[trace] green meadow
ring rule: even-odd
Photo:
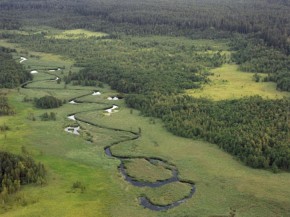
[[[57,33],[52,35],[47,36],[48,38],[65,39],[77,39],[81,38],[96,37],[96,38],[101,37],[108,36],[108,34],[101,32],[93,32],[83,29],[75,29],[71,30],[67,30],[60,32],[54,32],[52,33]]]
[[[125,162],[125,166],[127,171],[129,175],[139,180],[141,180],[151,182],[155,182],[159,180],[169,179],[172,176],[171,171],[165,168],[157,163],[156,165],[153,165],[146,160],[142,159],[134,159],[132,160],[128,160],[128,162]],[[139,172],[142,171],[142,173]]]
[[[13,54],[16,60],[25,53],[28,60],[23,63],[28,69],[40,71],[34,77],[34,82],[22,89],[9,91],[9,102],[15,108],[16,114],[12,116],[0,117],[0,125],[6,124],[12,129],[4,133],[0,133],[0,150],[20,154],[23,146],[35,160],[42,162],[47,170],[47,183],[42,186],[33,184],[21,187],[21,191],[11,195],[8,202],[0,205],[0,215],[6,217],[63,216],[104,217],[108,216],[125,217],[133,216],[144,217],[193,217],[228,216],[234,211],[237,217],[258,217],[288,216],[290,212],[290,174],[285,172],[275,174],[269,171],[249,168],[213,144],[200,140],[187,139],[172,135],[164,127],[160,120],[142,116],[139,111],[127,108],[123,100],[109,101],[106,97],[119,95],[107,85],[100,87],[87,87],[64,84],[63,79],[59,84],[56,80],[42,81],[46,79],[63,78],[71,70],[76,72],[80,69],[74,65],[72,60],[59,55],[31,51],[2,40],[0,45],[17,48],[18,53]],[[196,186],[196,191],[193,197],[178,206],[167,211],[155,212],[140,206],[138,198],[145,195],[157,205],[167,205],[188,195],[191,186],[178,182],[156,188],[136,187],[125,181],[118,169],[120,162],[117,158],[105,156],[104,148],[112,143],[133,137],[130,133],[123,131],[115,131],[107,128],[113,128],[142,133],[139,139],[120,143],[112,147],[112,153],[119,156],[144,157],[156,157],[161,158],[176,166],[182,179],[194,182]],[[206,97],[216,100],[240,97],[255,94],[270,98],[278,98],[290,95],[276,91],[272,83],[257,83],[252,80],[253,74],[238,71],[236,65],[226,64],[219,68],[212,69],[211,83],[204,86],[202,90],[188,90],[189,95]],[[153,165],[144,160],[131,158],[125,162],[128,174],[138,180],[153,181],[170,178],[172,173],[160,163]],[[27,99],[39,98],[46,95],[52,95],[67,102],[57,109],[44,110],[35,108],[32,102],[23,102]],[[63,128],[77,124],[66,117],[74,113],[78,118],[94,123],[99,127],[80,122],[80,136],[65,132]],[[60,32],[56,37],[64,39],[78,37],[100,37],[105,35],[78,30]],[[195,41],[195,46],[203,47],[208,44],[218,50],[223,50],[227,53],[226,43],[207,40]],[[45,112],[56,112],[57,121],[41,121],[39,116]],[[81,182],[85,187],[84,192],[71,188],[75,182]],[[115,112],[109,115],[104,110],[114,104],[120,107]],[[74,98],[85,103],[71,104],[67,101]],[[157,36],[152,38],[148,37],[148,44],[156,40]],[[96,90],[102,93],[98,96],[90,95]],[[168,37],[165,43],[169,44],[175,39]],[[48,70],[62,68],[47,75]],[[141,38],[134,38],[136,44]],[[184,40],[185,45],[190,41]]]
[[[276,90],[276,84],[273,82],[256,82],[253,77],[255,73],[247,72],[243,72],[238,70],[238,65],[234,64],[225,64],[221,67],[210,70],[213,74],[208,78],[211,80],[208,84],[204,84],[201,89],[188,90],[187,93],[194,97],[203,97],[208,98],[214,100],[219,100],[241,98],[247,96],[259,95],[265,98],[274,99],[286,97],[290,96],[289,92],[283,92]],[[258,73],[262,78],[266,76],[266,74]]]

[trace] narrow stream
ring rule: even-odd
[[[164,205],[153,204],[147,196],[139,197],[139,201],[140,205],[151,210],[158,211],[162,211],[170,209],[180,205],[193,196],[196,190],[195,186],[193,182],[180,179],[179,174],[178,168],[174,165],[160,158],[156,157],[134,156],[136,157],[128,156],[123,156],[115,155],[111,150],[111,146],[116,146],[124,142],[135,140],[137,140],[140,138],[141,134],[131,131],[99,125],[92,122],[77,117],[77,114],[87,112],[85,111],[81,111],[67,116],[71,121],[84,123],[100,128],[108,129],[113,131],[117,131],[127,133],[129,133],[133,136],[130,138],[117,141],[104,148],[104,152],[108,157],[113,158],[120,160],[120,164],[118,168],[119,171],[127,182],[137,187],[144,187],[157,188],[171,183],[178,182],[188,184],[191,186],[191,189],[187,195],[183,198],[170,204]],[[163,180],[159,180],[155,182],[140,181],[135,178],[130,176],[127,171],[125,167],[124,161],[132,159],[143,159],[154,165],[154,161],[158,161],[162,162],[164,168],[171,171],[172,176],[170,178]],[[73,106],[77,106],[84,103],[95,103],[82,101],[79,99],[85,96],[92,95],[97,96],[102,94],[99,92],[94,91],[87,94],[70,99],[68,103]],[[116,112],[119,107],[114,104],[104,104],[103,112],[106,112],[110,114]],[[81,130],[79,125],[72,127],[70,126],[65,128],[65,131],[72,134],[79,135],[79,131]],[[31,81],[21,85],[22,88],[30,88],[26,87],[31,83],[38,82],[40,81]],[[117,97],[111,97],[107,99],[108,101],[112,100],[114,101],[119,100]],[[45,87],[34,87],[30,89],[45,89]],[[52,75],[54,74],[43,72],[47,74]],[[53,80],[57,81],[59,79],[54,78]],[[96,111],[100,111],[100,109],[95,109]],[[44,79],[43,81],[52,79]],[[108,105],[112,105],[109,108]],[[48,70],[51,72],[53,70]]]

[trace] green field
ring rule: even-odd
[[[35,160],[43,163],[48,171],[47,184],[43,186],[30,185],[22,187],[21,191],[11,196],[9,203],[0,205],[0,216],[66,216],[103,217],[107,216],[126,217],[131,216],[146,217],[151,216],[192,217],[229,216],[232,210],[236,210],[236,216],[243,217],[258,217],[288,216],[290,212],[290,174],[285,172],[275,174],[269,171],[249,168],[221,150],[215,145],[199,140],[188,139],[175,136],[167,131],[160,120],[142,116],[139,111],[127,108],[123,100],[111,102],[107,100],[107,96],[114,96],[118,94],[107,86],[101,87],[87,87],[59,84],[55,81],[39,81],[45,79],[54,78],[54,74],[62,79],[70,70],[79,71],[77,67],[73,66],[73,61],[58,55],[28,51],[28,60],[23,63],[28,67],[36,70],[41,69],[33,78],[38,81],[28,85],[28,89],[12,90],[9,95],[9,101],[16,111],[16,115],[9,117],[0,117],[0,125],[6,124],[12,129],[4,134],[0,133],[0,150],[20,153],[23,145]],[[120,161],[115,158],[106,156],[103,148],[114,142],[128,138],[132,135],[123,131],[111,131],[108,127],[137,132],[141,130],[141,137],[137,140],[120,143],[112,148],[113,153],[122,156],[132,156],[159,157],[175,165],[182,179],[189,180],[196,183],[196,192],[193,197],[179,206],[167,211],[159,212],[148,210],[139,205],[138,197],[145,195],[156,204],[164,205],[183,198],[191,190],[187,184],[175,183],[158,188],[136,187],[125,181],[118,169]],[[255,83],[252,79],[252,73],[237,72],[237,65],[226,65],[211,71],[215,73],[211,78],[212,82],[209,86],[205,86],[201,92],[188,92],[195,96],[207,96],[213,99],[235,98],[255,93],[270,98],[280,97],[289,95],[277,92],[271,83]],[[153,166],[146,161],[134,159],[126,164],[129,174],[137,179],[153,181],[170,177],[170,172],[159,165]],[[73,105],[68,103],[57,109],[46,110],[36,109],[31,102],[23,102],[25,97],[31,98],[52,95],[67,101],[73,98],[91,93],[96,90],[101,91],[101,96],[88,95],[78,99],[87,103]],[[102,128],[80,123],[82,135],[78,136],[64,132],[64,128],[75,123],[66,116],[77,112],[77,117],[102,126]],[[48,110],[57,113],[57,121],[40,121],[39,116]],[[217,49],[224,49],[224,43],[204,40],[206,41],[195,41],[203,46],[208,43]],[[113,103],[119,106],[118,112],[106,116],[103,110]],[[86,188],[84,192],[72,191],[72,184],[79,180]],[[1,41],[0,45],[14,47],[20,52],[14,58],[19,58],[24,50],[16,45]],[[61,72],[53,72],[51,76],[43,73],[49,69],[53,69],[57,67],[62,67]],[[31,115],[37,118],[34,122],[30,119]],[[166,44],[171,43],[172,38],[168,38]],[[185,45],[190,41],[184,40]],[[149,41],[157,39],[153,37]],[[135,38],[135,42],[141,39]]]
[[[157,163],[158,164],[154,165],[151,164],[147,161],[143,159],[133,159],[135,160],[130,160],[127,162],[125,162],[125,166],[127,171],[129,175],[140,180],[146,181],[153,182],[160,180],[169,179],[172,175],[170,170],[166,169]],[[142,173],[139,172],[142,171]]]
[[[232,64],[224,64],[223,66],[212,70],[213,75],[209,76],[211,81],[209,84],[205,84],[202,89],[188,90],[187,93],[192,96],[197,97],[203,97],[215,100],[233,99],[248,96],[259,95],[265,98],[273,99],[286,97],[290,97],[289,92],[283,92],[276,90],[276,84],[273,82],[255,82],[253,78],[254,73],[246,72],[242,72],[238,70],[238,65]],[[259,73],[260,77],[264,77],[267,75]]]
[[[101,37],[108,36],[108,34],[101,32],[92,32],[87,30],[81,29],[72,29],[74,30],[69,30],[63,31],[59,33],[55,34],[51,33],[49,34],[51,35],[47,36],[48,38],[65,39],[77,39],[81,38],[96,37]]]

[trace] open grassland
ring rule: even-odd
[[[143,208],[140,207],[136,199],[140,193],[131,189],[130,191],[126,190],[128,184],[124,182],[117,169],[118,161],[105,157],[103,147],[127,135],[113,132],[105,129],[91,129],[84,124],[82,127],[82,134],[88,131],[93,134],[95,143],[86,142],[85,137],[80,137],[66,133],[64,127],[75,122],[69,121],[66,116],[70,113],[85,110],[82,106],[65,104],[61,109],[43,110],[35,109],[31,103],[24,103],[23,100],[25,96],[33,98],[45,95],[47,90],[20,89],[20,93],[15,92],[10,94],[10,103],[16,109],[17,115],[10,117],[1,117],[0,124],[6,123],[11,129],[4,134],[0,133],[0,149],[20,154],[22,145],[36,160],[44,163],[48,171],[48,176],[47,185],[35,187],[31,185],[23,187],[21,191],[12,196],[8,204],[1,206],[1,216],[112,216],[117,216],[118,211],[114,204],[123,204],[123,208],[130,207],[128,211],[123,211],[124,216],[134,216],[130,213],[139,213]],[[47,122],[40,121],[39,115],[46,111],[57,113],[57,121]],[[81,89],[76,92],[67,90],[65,91],[57,91],[57,96],[61,98],[66,99],[82,93]],[[86,187],[83,193],[79,190],[72,189],[72,184],[78,180]],[[86,105],[85,109],[96,109],[99,105],[93,104],[91,105]],[[34,121],[30,120],[31,114],[37,119]],[[88,93],[92,92],[84,88],[83,92]],[[140,216],[147,216],[146,212]],[[116,184],[121,181],[122,185]],[[110,182],[115,182],[115,184],[110,184]],[[103,92],[108,91],[104,88]],[[71,96],[66,94],[70,92]]]
[[[47,37],[49,38],[62,39],[77,39],[81,38],[96,37],[103,37],[108,36],[108,34],[101,32],[94,32],[82,29],[75,29],[71,30],[68,30],[60,32],[55,34],[54,30],[51,34],[51,31]]]
[[[184,195],[187,195],[190,190],[191,190],[191,186],[190,185],[178,182],[179,183],[171,183],[169,184],[156,189],[148,189],[147,193],[149,200],[155,204],[162,205],[167,205],[172,203],[172,202],[180,200],[184,198]]]
[[[209,50],[227,51],[229,49],[228,45],[228,41],[226,40],[221,40],[223,39],[218,40],[200,39],[194,39],[193,42],[195,46],[204,47],[206,50],[211,51]]]
[[[73,61],[68,58],[55,54],[40,52],[31,51],[21,47],[19,44],[10,43],[5,40],[0,40],[0,46],[18,50],[17,51],[17,53],[13,53],[14,58],[20,60],[21,56],[26,58],[28,60],[23,62],[24,65],[31,69],[35,68],[39,69],[40,68],[47,68],[49,67],[54,68],[63,67],[61,68],[67,67],[72,65]]]
[[[16,109],[16,115],[9,117],[0,117],[0,125],[5,123],[12,129],[4,134],[0,132],[0,149],[20,154],[23,145],[33,158],[44,163],[48,173],[47,184],[43,186],[35,186],[31,185],[23,187],[21,191],[12,196],[8,204],[0,206],[0,216],[81,216],[104,217],[108,216],[125,217],[137,216],[142,217],[178,217],[195,216],[199,217],[220,216],[229,216],[230,210],[236,210],[236,215],[240,217],[258,217],[288,216],[290,212],[290,173],[284,173],[274,174],[264,170],[256,170],[245,166],[212,144],[202,141],[181,138],[168,133],[162,125],[161,121],[141,116],[138,111],[126,108],[123,100],[115,101],[106,100],[108,96],[113,96],[117,94],[106,86],[104,88],[84,87],[67,85],[65,90],[63,81],[59,84],[55,81],[41,83],[39,82],[27,86],[40,87],[44,89],[22,89],[18,92],[13,90],[9,95],[10,104]],[[88,110],[76,116],[102,126],[142,132],[139,140],[120,143],[111,149],[114,154],[129,156],[136,156],[159,157],[171,162],[178,168],[180,176],[184,179],[194,181],[197,190],[193,197],[179,206],[164,212],[155,212],[141,207],[137,198],[141,195],[147,195],[149,199],[158,204],[166,204],[179,199],[188,194],[190,189],[186,184],[174,183],[157,189],[139,188],[133,186],[125,181],[117,169],[120,162],[114,158],[107,157],[104,152],[104,147],[114,142],[130,137],[127,133],[81,124],[81,137],[64,132],[65,127],[75,122],[67,119],[67,115]],[[31,99],[45,95],[53,95],[65,101],[91,92],[96,89],[103,94],[99,96],[86,96],[77,100],[91,101],[100,103],[66,104],[57,109],[45,110],[36,109],[32,104],[22,102],[25,96]],[[150,169],[144,171],[145,162],[139,162],[131,167],[131,172],[139,178],[156,179],[161,174],[160,170]],[[43,59],[39,64],[49,68],[58,66],[65,65],[62,76],[66,75],[70,68],[69,62],[64,62],[60,65],[53,61]],[[39,116],[47,111],[57,113],[57,121],[40,121]],[[104,108],[104,103],[120,105],[118,112],[105,116]],[[85,187],[84,192],[72,189],[72,184],[79,180]],[[47,75],[35,74],[35,79],[45,79]],[[64,58],[54,59],[61,64]],[[31,114],[36,117],[35,121],[30,120]],[[37,62],[34,56],[31,61]]]
[[[130,176],[134,177],[135,179],[140,180],[152,182],[155,182],[159,180],[163,180],[171,178],[172,174],[170,170],[166,169],[162,166],[158,164],[154,165],[143,159],[133,159],[126,162],[125,163],[126,170]],[[142,173],[139,172],[142,171]]]
[[[36,27],[26,26],[21,30],[0,30],[0,33],[9,34],[30,35],[32,35],[45,34],[47,38],[64,39],[74,39],[85,38],[94,37],[98,38],[108,36],[108,34],[103,32],[95,32],[82,29],[61,30],[45,26],[38,26]]]
[[[274,99],[286,97],[290,97],[290,92],[283,92],[276,90],[276,84],[273,82],[255,82],[253,78],[255,73],[246,72],[242,72],[238,70],[238,65],[232,64],[224,64],[223,66],[212,70],[213,75],[209,76],[211,82],[203,85],[201,89],[188,90],[187,93],[192,96],[197,97],[203,97],[215,100],[219,100],[239,98],[247,96],[259,95],[265,98]],[[260,73],[260,77],[266,76]]]

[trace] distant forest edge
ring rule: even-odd
[[[133,1],[125,0],[119,1],[115,0],[103,1],[99,1],[85,0],[80,2],[67,0],[50,2],[42,0],[38,1],[30,0],[3,0],[0,4],[1,16],[0,29],[19,29],[26,22],[24,18],[29,18],[29,22],[35,22],[64,29],[83,28],[111,33],[120,33],[144,35],[145,34],[186,35],[191,35],[197,28],[202,30],[212,28],[219,30],[242,33],[256,33],[258,37],[264,39],[268,45],[281,48],[286,53],[290,54],[290,47],[287,41],[290,34],[290,16],[289,11],[290,5],[289,1],[283,0],[258,0],[254,1],[248,0],[241,1],[231,0],[196,0],[188,1],[184,0],[172,1],[144,1],[139,0]],[[42,16],[38,17],[40,11]]]

